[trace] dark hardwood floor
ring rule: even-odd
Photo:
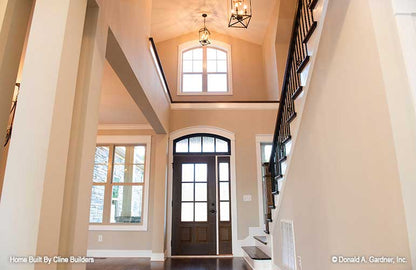
[[[164,262],[152,262],[148,259],[142,258],[96,258],[94,264],[87,264],[87,270],[229,270],[233,269],[242,270],[251,270],[250,266],[245,262],[243,258],[169,258]]]

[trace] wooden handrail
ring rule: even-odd
[[[164,85],[166,90],[169,97],[170,102],[172,103],[173,101],[172,97],[167,81],[162,65],[158,54],[156,46],[152,37],[150,37],[149,40],[151,44],[153,51],[155,55],[156,61],[162,77],[162,82]]]

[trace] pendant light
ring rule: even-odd
[[[209,37],[210,37],[210,33],[208,29],[207,29],[205,25],[206,21],[207,14],[203,13],[202,16],[204,20],[204,27],[199,30],[199,41],[202,46],[205,46],[210,44]]]
[[[230,0],[231,8],[231,13],[228,27],[241,28],[247,28],[249,24],[252,17],[252,9],[251,0]]]

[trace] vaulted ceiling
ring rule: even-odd
[[[248,29],[228,28],[228,11],[230,8],[230,0],[152,0],[152,10],[151,33],[156,42],[163,41],[192,32],[197,32],[203,25],[202,13],[208,13],[207,23],[207,27],[210,31],[228,35],[248,41],[259,44],[263,43],[265,33],[271,17],[273,9],[277,0],[252,0],[253,16]]]

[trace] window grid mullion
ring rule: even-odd
[[[104,198],[103,217],[103,224],[110,224],[110,219],[111,201],[112,185],[113,171],[114,163],[115,145],[109,145],[110,152],[109,153],[108,169],[107,180],[105,186]]]
[[[208,92],[207,87],[207,48],[205,47],[203,47],[203,87],[202,92]]]

